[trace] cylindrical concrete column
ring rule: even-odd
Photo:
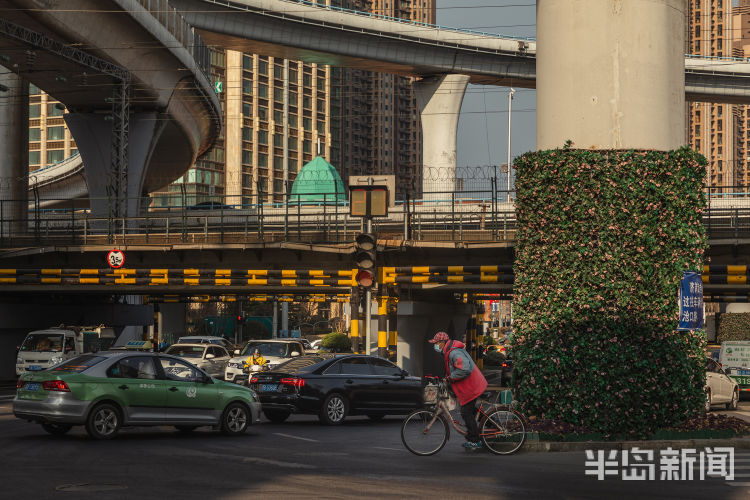
[[[423,199],[450,199],[450,195],[455,189],[456,153],[456,140],[459,115],[462,102],[469,79],[466,75],[450,74],[425,78],[412,84],[420,112],[423,136]]]
[[[538,0],[537,8],[537,148],[541,150],[562,147],[568,139],[578,149],[641,149],[672,150],[685,144],[684,72],[684,43],[687,0]]]
[[[28,82],[0,65],[0,125],[0,152],[3,160],[0,164],[0,220],[2,220],[2,236],[5,237],[25,231],[28,209],[28,113],[29,103]]]

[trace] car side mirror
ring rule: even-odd
[[[300,356],[300,353],[296,351],[294,351],[291,353],[291,357],[296,357]]]
[[[215,357],[215,355],[213,354],[207,354],[205,357],[205,359],[214,359]]]
[[[233,355],[240,355],[240,351],[239,349],[235,349],[233,353],[235,354]]]

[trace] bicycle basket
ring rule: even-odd
[[[438,385],[429,383],[424,387],[423,399],[425,404],[436,404],[438,397]]]

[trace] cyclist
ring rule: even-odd
[[[465,349],[465,344],[456,340],[451,340],[446,332],[437,332],[429,342],[433,344],[436,351],[443,354],[446,371],[446,378],[450,383],[461,407],[461,415],[467,429],[466,441],[463,446],[468,449],[476,449],[481,448],[482,444],[480,440],[478,425],[475,417],[477,412],[476,407],[476,400],[485,391],[488,384],[481,372]]]
[[[245,360],[244,367],[248,368],[254,365],[261,366],[266,365],[267,361],[260,353],[259,349],[256,348],[253,353],[253,355]]]

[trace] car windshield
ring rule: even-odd
[[[93,355],[83,355],[75,357],[65,362],[50,369],[49,371],[69,373],[79,373],[91,367],[104,360],[105,357]]]
[[[290,357],[289,349],[290,344],[278,342],[251,341],[244,347],[241,353],[242,356],[249,356],[254,353],[255,349],[259,350],[261,355],[265,357],[269,356],[280,357]]]
[[[166,350],[165,353],[176,356],[186,358],[202,358],[205,347],[199,346],[173,345]]]
[[[64,335],[62,334],[43,334],[29,334],[24,341],[20,350],[26,352],[30,351],[39,352],[53,352],[62,351]]]

